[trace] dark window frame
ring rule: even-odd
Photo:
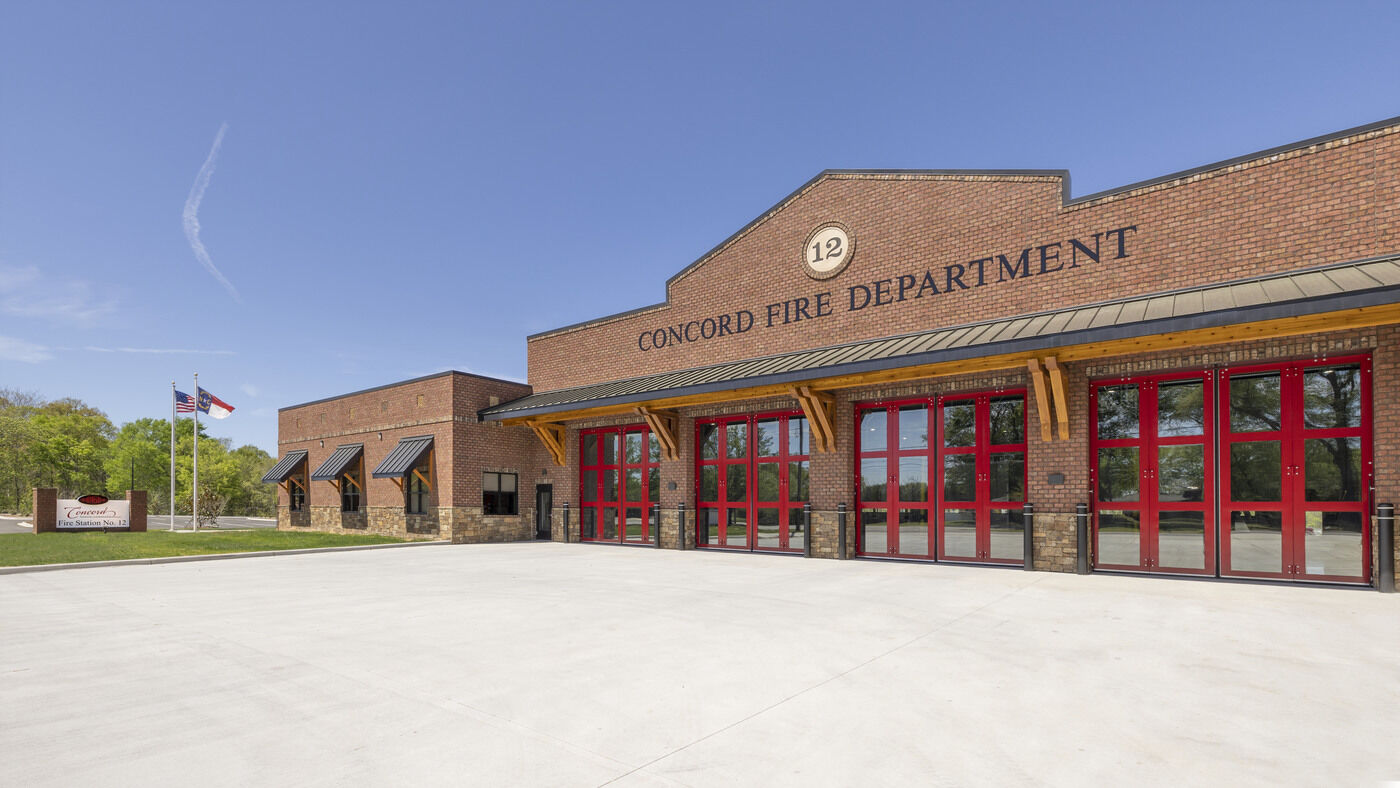
[[[429,463],[425,461],[410,469],[405,476],[404,489],[406,514],[419,515],[426,514],[431,503],[431,488],[413,471],[420,471],[426,478],[430,472]]]
[[[362,470],[363,458],[362,456],[354,462],[352,467],[345,470],[339,477],[341,508],[342,513],[359,513],[367,503],[362,485],[363,475]]]
[[[519,478],[517,473],[511,472],[484,471],[482,487],[483,503],[483,515],[504,516],[514,516],[519,514],[518,505]],[[503,479],[508,476],[512,478],[514,490],[507,492],[501,490]],[[495,490],[488,490],[487,477],[495,477]]]

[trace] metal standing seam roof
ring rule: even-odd
[[[262,478],[262,483],[280,483],[286,480],[292,474],[296,467],[306,459],[308,452],[304,450],[295,450],[289,452],[280,459]]]
[[[310,478],[314,481],[328,481],[336,479],[363,451],[363,443],[339,445],[335,452],[312,473]]]
[[[412,468],[416,467],[422,457],[433,446],[433,435],[402,438],[394,449],[372,472],[372,478],[400,478],[406,476]]]
[[[796,382],[821,377],[1028,351],[1400,302],[1400,257],[1396,255],[1209,285],[869,340],[534,394],[479,411],[481,420],[498,420],[753,386]]]

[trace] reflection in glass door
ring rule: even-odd
[[[932,441],[930,414],[934,411],[929,400],[857,405],[857,552],[866,556],[890,556],[929,559],[935,556],[932,522],[929,503],[929,472]]]
[[[1182,375],[1130,378],[1097,383],[1091,389],[1090,420],[1093,425],[1091,479],[1094,495],[1094,560],[1099,568],[1203,574],[1215,573],[1213,459],[1208,437],[1213,431],[1213,376],[1206,371]]]
[[[696,470],[697,546],[781,552],[801,552],[805,546],[803,506],[809,499],[810,457],[810,433],[801,412],[727,417],[696,422],[697,466]]]
[[[1024,530],[1023,511],[1026,481],[1025,392],[940,398],[936,417],[942,483],[936,486],[939,515],[938,554],[939,559],[1019,564],[1024,562]]]
[[[1320,364],[1295,363],[1233,368],[1226,371],[1220,390],[1222,515],[1228,518],[1221,539],[1222,574],[1345,582],[1369,581],[1369,526],[1367,493],[1372,476],[1371,441],[1370,358],[1359,357]]]

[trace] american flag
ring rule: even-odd
[[[176,408],[176,413],[195,412],[195,401],[190,395],[175,390]]]

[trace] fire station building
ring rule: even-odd
[[[1380,541],[1382,504],[1400,499],[1400,118],[1072,199],[1066,171],[825,171],[666,281],[664,301],[528,337],[529,386],[451,372],[281,410],[281,459],[266,480],[282,485],[279,528],[378,531],[470,542],[529,539],[883,560],[1381,585],[1393,575],[1393,545]]]

